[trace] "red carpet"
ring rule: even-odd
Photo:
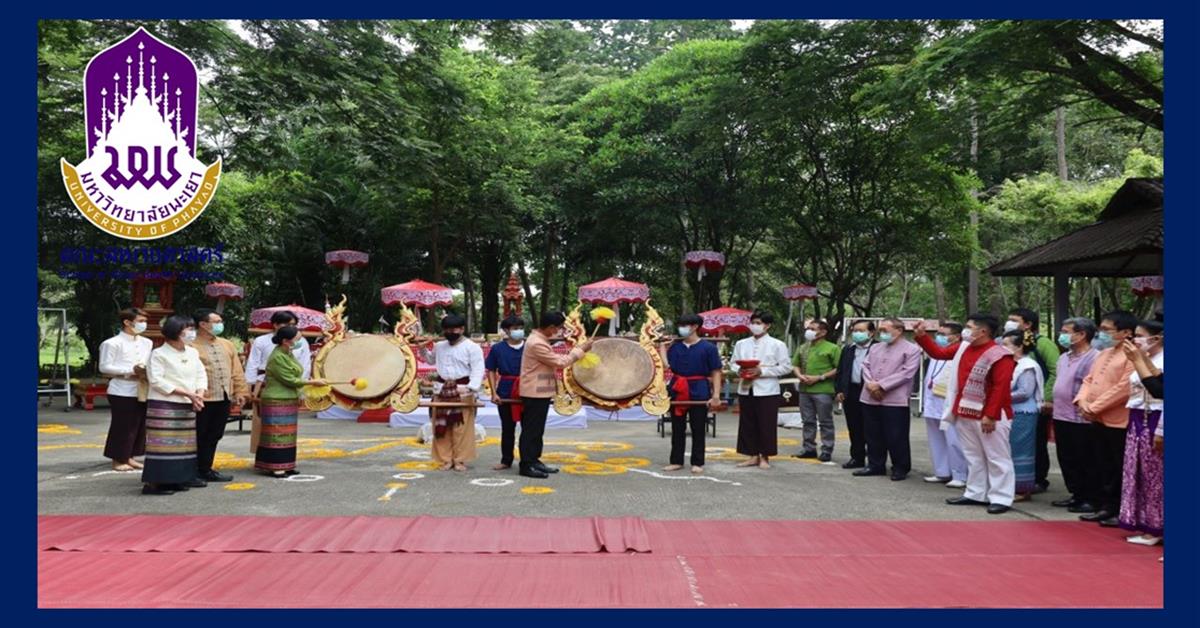
[[[1075,522],[689,521],[646,521],[636,518],[572,518],[568,519],[325,517],[48,516],[39,518],[39,607],[898,607],[1162,607],[1162,551],[1123,543],[1123,532]],[[1096,587],[1095,573],[1120,573],[1130,587]]]

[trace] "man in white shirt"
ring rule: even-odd
[[[461,406],[430,408],[434,434],[432,445],[432,459],[440,464],[442,470],[466,471],[466,463],[476,459],[475,434],[475,403],[484,379],[485,363],[482,347],[465,336],[466,322],[462,316],[451,314],[443,317],[441,325],[445,340],[436,343],[432,352],[422,348],[423,359],[437,368],[434,401],[449,404],[465,404]]]
[[[154,345],[150,339],[140,336],[147,328],[148,318],[143,310],[129,307],[118,314],[123,329],[117,335],[104,341],[99,349],[99,371],[110,378],[106,394],[111,410],[111,420],[103,455],[112,460],[112,468],[117,471],[130,471],[144,466],[133,458],[145,454],[146,392],[146,368]]]
[[[265,333],[254,339],[249,356],[245,365],[244,373],[247,384],[251,389],[251,399],[257,399],[264,379],[268,358],[276,346],[272,341],[273,333]],[[303,368],[302,378],[306,380],[311,378],[312,355],[308,343],[303,337],[298,335],[292,346],[293,355]],[[277,330],[285,326],[294,326],[298,324],[298,317],[292,311],[284,310],[273,313],[271,320],[272,327]],[[258,437],[261,420],[258,404],[253,403],[253,415],[254,428],[251,435],[250,450],[252,454],[257,453]]]
[[[768,331],[775,318],[768,312],[757,312],[751,318],[750,329],[752,336],[739,341],[735,344],[731,360],[731,369],[741,380],[738,387],[739,423],[736,451],[751,457],[737,465],[743,467],[757,466],[769,470],[769,457],[777,454],[777,430],[778,414],[781,398],[779,378],[792,373],[792,365],[785,343],[768,335]],[[743,368],[738,361],[756,360],[757,366]]]

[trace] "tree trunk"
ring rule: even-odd
[[[1026,307],[1029,302],[1026,298],[1026,285],[1024,277],[1017,277],[1016,282],[1016,303],[1017,307]]]
[[[910,281],[907,273],[902,273],[902,293],[901,298],[897,312],[897,316],[903,316],[906,310],[905,310],[910,291]]]
[[[467,324],[467,334],[477,331],[475,324],[476,320],[475,309],[475,302],[474,279],[470,270],[470,266],[468,265],[463,267],[462,274],[465,316]]]
[[[1055,109],[1056,124],[1055,125],[1055,131],[1057,162],[1058,172],[1059,179],[1064,182],[1068,180],[1068,169],[1066,155],[1065,121],[1066,119],[1065,108],[1061,106]]]
[[[557,241],[556,230],[553,224],[547,227],[545,243],[545,253],[542,266],[543,272],[540,296],[540,305],[539,312],[544,312],[548,310],[553,270],[555,263],[555,253]]]
[[[967,298],[966,302],[968,314],[978,311],[979,301],[979,276],[976,267],[975,250],[973,249],[968,267],[967,288]],[[978,155],[979,133],[977,116],[972,108],[970,119],[971,136],[970,141],[970,157],[973,168],[978,169]],[[978,233],[979,217],[977,211],[971,211],[970,218],[972,239],[976,249],[978,244]],[[978,190],[972,192],[973,197],[978,198]]]
[[[686,265],[681,256],[679,270],[679,313],[681,314],[688,311],[687,302],[689,290],[688,271]]]
[[[568,311],[569,289],[569,282],[570,268],[568,262],[564,259],[560,281],[559,311]]]
[[[500,296],[502,276],[502,270],[508,266],[503,261],[500,246],[496,243],[489,243],[486,250],[487,254],[480,260],[479,269],[482,311],[480,316],[482,320],[482,330],[489,333],[498,331],[500,314]]]
[[[529,276],[523,260],[519,259],[517,263],[518,267],[518,272],[526,298],[526,302],[530,311],[531,322],[531,326],[536,327],[540,318],[542,313],[537,307],[537,302],[533,298]]]
[[[948,318],[948,313],[946,299],[946,292],[944,283],[939,275],[935,280],[934,284],[937,315],[939,322],[945,322]]]
[[[990,310],[992,314],[998,317],[1002,317],[1002,312],[1007,309],[1003,291],[1003,287],[999,276],[991,275],[992,294],[990,301]]]

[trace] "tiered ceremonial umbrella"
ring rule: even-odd
[[[227,299],[240,300],[244,298],[244,291],[242,287],[233,283],[218,282],[205,285],[205,295],[211,298],[217,298],[216,312],[222,313],[225,303]]]
[[[381,290],[381,300],[385,306],[392,307],[401,304],[414,307],[419,321],[421,308],[429,309],[438,306],[448,306],[453,304],[453,289],[417,279],[407,282],[386,287]]]
[[[725,267],[725,258],[724,254],[716,251],[698,250],[687,252],[684,257],[684,263],[687,268],[697,270],[697,280],[702,279],[706,272],[714,272]]]
[[[250,329],[273,330],[271,318],[276,312],[285,311],[290,311],[298,317],[297,329],[302,332],[314,332],[319,333],[328,327],[329,323],[324,314],[325,313],[294,304],[253,309],[250,316]]]
[[[584,303],[595,304],[612,305],[615,315],[609,322],[609,335],[615,335],[618,327],[619,307],[620,303],[645,303],[649,297],[649,289],[647,285],[613,277],[604,280],[582,286],[578,290],[578,299]]]
[[[749,333],[749,325],[752,312],[727,306],[699,313],[704,322],[700,329],[702,333],[712,334],[721,333]]]
[[[345,284],[349,282],[350,270],[353,267],[364,267],[368,265],[369,259],[369,255],[365,252],[353,250],[334,250],[325,253],[325,261],[327,265],[337,268],[341,268],[341,283]]]
[[[801,301],[801,318],[803,318],[804,306],[804,301],[817,298],[818,294],[816,286],[800,283],[783,288],[783,294],[784,298],[789,301],[789,313],[787,323],[785,329],[785,335],[788,340],[789,349],[792,344],[791,326],[793,318],[794,309],[793,306],[796,301]]]
[[[1140,297],[1152,296],[1156,298],[1153,309],[1154,312],[1161,312],[1163,307],[1164,287],[1164,283],[1163,276],[1143,276],[1130,279],[1131,289],[1134,294]]]

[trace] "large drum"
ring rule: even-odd
[[[582,368],[577,364],[572,367],[573,378],[578,385],[587,392],[598,398],[611,401],[621,401],[638,396],[654,381],[655,365],[649,354],[637,341],[616,337],[596,339],[591,350],[601,358],[601,363],[592,368]]]
[[[357,400],[375,399],[391,393],[400,383],[405,373],[406,363],[404,351],[384,337],[375,335],[358,335],[346,339],[332,346],[324,358],[322,376],[326,380],[332,382],[347,382],[358,377],[367,380],[366,388],[359,390],[349,384],[337,384],[332,386],[333,390],[344,397]]]

